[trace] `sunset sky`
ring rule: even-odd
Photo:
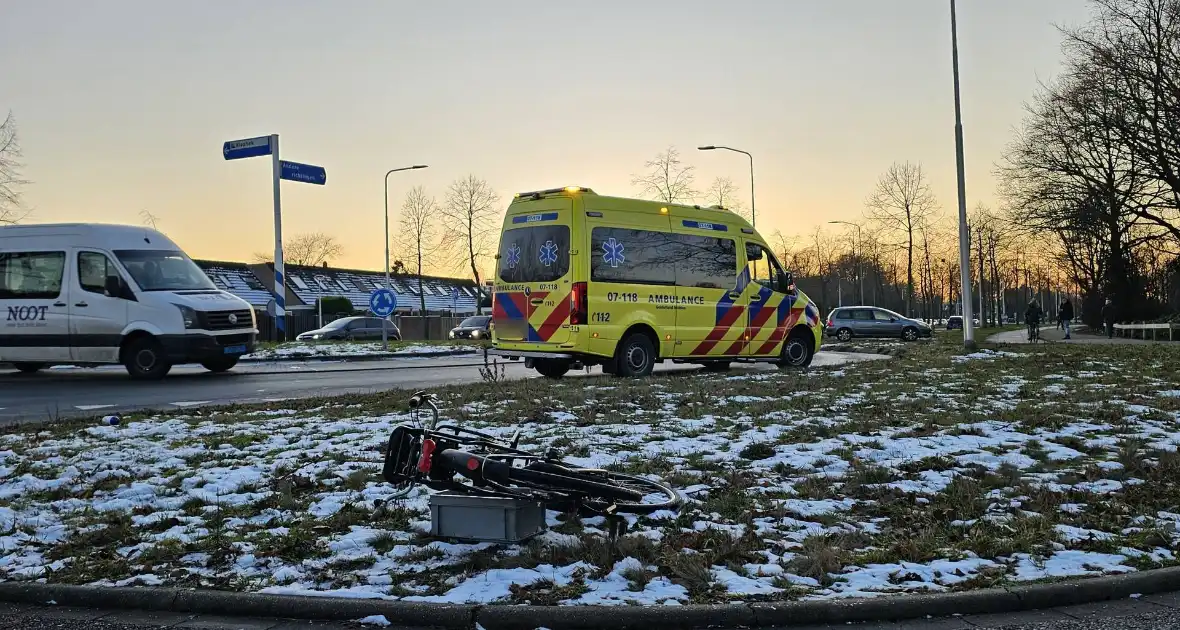
[[[381,268],[382,175],[390,168],[422,162],[431,167],[391,177],[391,210],[416,183],[441,198],[447,183],[470,172],[487,180],[508,201],[515,191],[577,184],[608,194],[632,197],[631,176],[668,145],[677,147],[704,189],[715,176],[730,176],[748,198],[748,165],[742,155],[695,150],[700,144],[727,144],[755,154],[759,231],[800,235],[829,220],[857,220],[878,175],[895,160],[920,161],[947,213],[956,207],[949,3],[942,0],[740,0],[458,1],[407,2],[388,0],[206,2],[17,0],[7,3],[0,19],[0,112],[11,108],[18,120],[30,184],[24,195],[36,222],[81,221],[139,223],[143,209],[159,217],[159,227],[196,257],[243,261],[274,246],[268,158],[224,162],[220,146],[225,140],[280,133],[283,158],[327,167],[327,186],[283,183],[285,233],[320,231],[335,235],[346,249],[337,266]],[[1037,84],[1059,72],[1060,39],[1054,25],[1077,25],[1089,16],[1083,0],[960,0],[958,8],[969,205],[995,203],[993,167]]]

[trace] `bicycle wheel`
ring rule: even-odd
[[[510,478],[517,481],[559,490],[566,490],[584,494],[581,498],[572,497],[568,500],[549,501],[549,509],[566,510],[580,507],[591,512],[602,512],[612,507],[617,513],[645,514],[678,508],[682,498],[676,491],[662,483],[641,477],[605,471],[593,471],[582,469],[569,469],[546,462],[539,462],[528,468],[513,468],[509,474]],[[654,496],[659,498],[653,501],[644,500]]]

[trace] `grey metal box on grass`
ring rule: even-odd
[[[431,534],[438,537],[498,543],[519,543],[545,530],[545,506],[540,502],[502,497],[475,496],[450,493],[439,493],[430,496],[431,522]]]

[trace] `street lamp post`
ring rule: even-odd
[[[752,156],[749,152],[742,150],[724,146],[707,145],[697,148],[702,151],[715,150],[727,150],[733,152],[744,154],[748,157],[750,166],[751,220],[752,226],[756,227],[755,195],[754,194],[754,169]]]
[[[862,262],[860,249],[861,245],[861,235],[862,229],[859,224],[846,221],[833,220],[828,222],[831,224],[841,224],[855,227],[857,231],[856,251],[855,255],[857,259],[857,280],[861,306],[865,306],[864,293],[864,289],[862,271]]]
[[[964,323],[964,347],[968,350],[974,350],[976,346],[970,285],[970,245],[967,220],[965,182],[964,149],[960,94],[956,10],[955,0],[950,0],[953,78],[954,88],[956,153],[958,193],[961,286],[962,304],[962,311]]]
[[[384,217],[385,271],[385,288],[392,291],[390,275],[389,228],[388,189],[388,178],[392,173],[409,170],[413,170],[427,168],[427,165],[414,165],[412,166],[391,169],[385,174],[384,181]],[[382,326],[382,334],[383,348],[388,351],[388,330],[383,321]]]

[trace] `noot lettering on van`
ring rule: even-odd
[[[48,306],[8,306],[7,308],[5,328],[34,328],[47,326],[46,319]]]
[[[34,321],[45,321],[49,306],[9,306],[7,309],[7,321],[29,322]]]

